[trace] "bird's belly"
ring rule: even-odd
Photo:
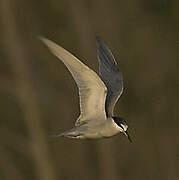
[[[116,134],[120,132],[118,127],[115,124],[111,123],[104,123],[106,124],[102,124],[97,127],[88,129],[85,134],[86,139],[87,138],[94,139],[106,137],[110,137],[115,135]]]
[[[108,137],[113,136],[120,132],[120,130],[118,126],[111,121],[108,121],[108,123],[106,123],[104,127],[102,129],[100,133],[101,133],[103,137]]]
[[[110,137],[116,135],[118,132],[119,134],[119,131],[115,129],[113,129],[105,130],[107,129],[103,130],[99,133],[104,137]]]
[[[85,138],[90,139],[98,139],[103,137],[102,134],[101,134],[98,132],[94,133],[91,133],[85,134]]]

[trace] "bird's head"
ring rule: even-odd
[[[126,137],[127,137],[130,142],[132,142],[132,141],[128,133],[127,128],[128,130],[128,125],[127,125],[125,120],[123,118],[119,117],[113,117],[114,122],[118,125],[120,132],[124,133]]]

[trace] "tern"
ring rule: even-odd
[[[82,139],[95,139],[109,137],[113,136],[121,132],[125,134],[131,143],[132,141],[127,130],[128,126],[123,118],[119,117],[113,116],[113,110],[116,103],[123,91],[123,79],[122,74],[118,65],[112,53],[104,42],[98,37],[96,37],[98,48],[97,52],[98,56],[99,66],[99,75],[66,50],[50,40],[44,37],[40,37],[40,39],[59,60],[61,60],[70,72],[74,79],[77,85],[79,90],[80,106],[80,115],[76,121],[73,128],[52,137],[64,137]]]

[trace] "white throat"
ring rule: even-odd
[[[121,127],[117,125],[113,119],[112,118],[113,127],[117,130],[121,132],[125,131],[121,128]]]
[[[121,126],[122,126],[124,131],[126,131],[128,127],[127,125],[121,124]]]

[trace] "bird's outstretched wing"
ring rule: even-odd
[[[73,77],[76,82],[79,89],[80,103],[80,108],[81,112],[80,116],[76,122],[76,125],[79,125],[84,122],[87,121],[94,119],[94,117],[101,117],[101,120],[106,118],[105,107],[105,103],[107,91],[106,87],[99,77],[94,71],[89,68],[74,56],[70,53],[55,43],[43,37],[40,37],[40,39],[50,50],[56,57],[62,61],[71,73]]]
[[[105,106],[106,113],[107,117],[109,117],[113,115],[113,110],[116,103],[123,91],[123,79],[122,74],[118,65],[113,56],[111,51],[109,49],[98,36],[96,39],[98,46],[97,55],[98,53],[99,69],[99,75],[102,81],[103,81],[107,88],[107,96]]]

